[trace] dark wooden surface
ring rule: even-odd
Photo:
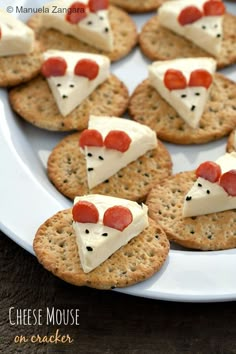
[[[129,296],[112,291],[99,291],[87,288],[77,288],[61,281],[42,268],[34,257],[22,249],[0,232],[0,267],[1,271],[0,288],[0,353],[6,354],[17,353],[29,354],[36,353],[56,354],[65,353],[79,354],[86,353],[123,354],[186,353],[236,353],[236,302],[204,304],[178,303],[160,301]],[[54,325],[9,325],[9,311],[11,307],[22,309],[26,308],[37,309],[53,308],[62,309],[79,309],[80,317],[78,326]],[[68,334],[73,341],[71,344],[36,344],[29,342],[24,344],[14,343],[16,336],[24,335],[28,339],[34,334],[42,336],[48,336],[54,334],[57,328],[61,334]]]

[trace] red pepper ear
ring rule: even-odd
[[[123,131],[117,130],[111,130],[106,137],[104,141],[104,146],[109,149],[112,149],[117,150],[121,152],[123,152],[127,151],[130,145],[131,141],[131,139],[128,134]]]
[[[81,134],[79,140],[79,146],[82,148],[86,147],[84,146],[89,146],[102,147],[103,145],[103,140],[102,136],[100,132],[94,129],[85,129]]]
[[[82,59],[78,61],[74,69],[74,74],[80,76],[86,77],[90,80],[92,80],[96,78],[98,74],[99,70],[99,66],[94,60],[88,59]]]
[[[132,214],[129,209],[123,206],[114,206],[107,209],[104,214],[103,221],[104,226],[106,226],[122,231],[133,221],[133,217]]]
[[[201,177],[213,183],[218,181],[221,175],[221,168],[217,163],[210,161],[206,161],[199,165],[199,166],[196,171],[196,175],[197,177]]]
[[[190,87],[199,86],[206,87],[204,88],[208,89],[212,82],[212,75],[207,71],[203,69],[198,69],[194,71],[193,71],[190,76],[189,85]]]
[[[91,12],[96,12],[100,10],[104,10],[108,8],[109,4],[109,0],[89,0],[88,5],[89,8]]]
[[[59,57],[51,57],[44,61],[44,62],[41,68],[41,72],[44,77],[48,77],[55,76],[53,77],[60,76],[64,76],[65,73],[67,68],[67,64],[64,58],[57,56]]]
[[[178,21],[182,26],[187,25],[193,23],[203,17],[203,13],[195,6],[187,6],[187,7],[183,9],[180,13],[178,17]]]
[[[223,174],[222,175],[220,181],[220,186],[223,187],[226,192],[231,196],[235,197],[236,195],[236,170],[231,170]]]
[[[84,223],[97,223],[99,218],[99,214],[97,209],[95,205],[93,203],[86,201],[78,201],[73,207],[72,212],[73,220],[77,222]]]
[[[166,87],[170,90],[181,89],[185,89],[187,86],[187,82],[185,77],[181,71],[179,70],[172,69],[168,69],[165,74],[164,77],[164,83]]]
[[[82,20],[87,17],[87,9],[88,9],[87,5],[81,2],[74,2],[68,9],[68,11],[65,17],[66,21],[67,21],[72,24],[77,24]]]
[[[225,12],[226,11],[224,3],[218,0],[212,0],[205,2],[203,6],[204,14],[206,16],[222,16]]]

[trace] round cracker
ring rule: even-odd
[[[156,131],[158,137],[162,140],[178,144],[195,144],[204,143],[216,140],[230,133],[236,125],[236,84],[232,81],[220,74],[216,73],[205,110],[199,124],[198,128],[191,128],[178,114],[159,94],[156,89],[149,85],[149,80],[143,81],[135,90],[131,97],[129,105],[129,111],[132,118],[139,122],[147,125],[152,129]]]
[[[42,57],[39,45],[35,43],[34,49],[31,53],[27,54],[16,55],[0,57],[0,87],[8,87],[17,85],[21,83],[26,82],[37,76],[40,71],[42,63]]]
[[[87,183],[87,174],[85,157],[81,152],[78,145],[80,133],[76,133],[64,138],[53,150],[48,159],[48,176],[51,181],[62,194],[73,200],[76,195],[85,195],[89,193],[108,195],[136,201],[143,201],[153,185],[159,182],[170,175],[172,170],[172,164],[170,154],[159,140],[157,148],[148,152],[147,153],[119,171],[103,183],[89,190]]]
[[[236,129],[234,129],[231,133],[228,138],[226,149],[226,151],[230,153],[231,152],[236,150],[235,147],[235,143],[234,141],[236,133]]]
[[[148,195],[146,203],[149,209],[149,216],[153,219],[164,229],[169,239],[185,247],[202,250],[219,250],[235,248],[236,244],[235,217],[235,210],[227,211],[194,217],[182,218],[182,211],[184,199],[189,190],[192,186],[196,179],[195,171],[189,171],[180,173],[171,177],[158,186],[155,186]]]
[[[11,106],[22,118],[34,125],[41,128],[54,131],[61,131],[82,130],[87,128],[89,115],[91,114],[96,115],[121,116],[125,111],[127,107],[129,97],[128,90],[124,84],[117,78],[113,75],[111,75],[105,82],[100,85],[76,108],[72,112],[65,116],[61,115],[46,80],[41,76],[36,77],[35,79],[11,90],[9,96]]]
[[[211,55],[188,40],[161,26],[158,20],[158,16],[156,15],[149,20],[143,27],[139,37],[139,42],[142,52],[153,61],[158,60],[168,60],[185,57],[209,57]],[[216,59],[218,68],[222,68],[230,65],[236,62],[236,16],[227,13],[224,17],[223,26],[224,35],[222,43],[222,49],[220,54]]]
[[[108,56],[111,61],[116,61],[127,55],[134,47],[137,43],[138,38],[136,25],[130,16],[122,10],[112,6],[109,6],[109,16],[114,39],[114,47],[113,51],[109,52],[98,49],[80,41],[80,40],[64,34],[56,30],[43,28],[41,27],[40,14],[35,15],[29,19],[27,24],[36,32],[36,36],[44,50],[52,49],[76,51],[100,54]]]
[[[153,220],[149,220],[149,225],[144,231],[134,238],[127,244],[123,246],[98,267],[89,273],[84,273],[81,267],[75,234],[72,225],[72,216],[71,209],[67,209],[59,212],[45,222],[38,230],[34,239],[34,250],[39,261],[44,267],[58,277],[72,284],[79,286],[87,286],[99,289],[107,289],[125,287],[142,281],[150,277],[155,273],[160,270],[167,257],[169,250],[169,242],[165,234]]]
[[[133,13],[141,13],[153,11],[155,10],[165,2],[165,0],[118,0],[110,0],[110,3],[114,5],[122,8],[126,11]]]

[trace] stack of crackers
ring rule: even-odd
[[[165,0],[132,1],[110,0],[109,15],[114,36],[114,49],[110,52],[102,51],[53,29],[42,28],[39,14],[32,16],[27,23],[35,32],[35,50],[27,55],[0,58],[1,69],[0,82],[1,87],[12,87],[9,91],[9,99],[12,109],[23,119],[39,128],[56,132],[63,131],[69,134],[56,145],[48,159],[48,177],[57,190],[72,201],[77,195],[98,194],[124,198],[134,201],[148,203],[150,222],[146,229],[90,273],[84,273],[81,267],[74,231],[72,227],[72,209],[64,210],[51,217],[40,226],[34,240],[34,249],[37,257],[44,267],[66,281],[76,285],[84,285],[101,289],[124,287],[145,280],[161,269],[168,256],[170,241],[176,242],[185,247],[203,250],[215,250],[236,247],[234,232],[226,237],[221,230],[233,230],[234,211],[193,218],[183,218],[181,213],[184,196],[195,179],[193,170],[172,176],[172,158],[163,141],[184,145],[200,144],[219,139],[230,134],[227,147],[228,151],[236,150],[236,135],[234,130],[236,126],[236,84],[219,73],[215,75],[211,94],[198,129],[190,128],[148,82],[148,78],[140,83],[130,97],[126,84],[113,74],[76,108],[65,117],[60,114],[46,80],[40,73],[42,62],[42,52],[49,49],[67,50],[101,54],[108,56],[112,63],[119,60],[122,68],[122,60],[127,57],[132,61],[132,51],[137,44],[143,54],[151,60],[167,60],[182,57],[200,57],[209,56],[203,50],[160,26],[157,15],[150,14],[150,19],[143,27],[138,37],[136,25],[128,12],[142,13],[156,10]],[[82,130],[88,128],[89,115],[122,117],[127,110],[131,119],[148,126],[155,131],[158,138],[157,148],[148,152],[116,173],[112,177],[90,190],[87,183],[85,158],[77,146]],[[224,22],[224,36],[222,54],[216,62],[219,69],[236,63],[236,17],[227,13]],[[203,229],[206,224],[214,236],[210,239]]]

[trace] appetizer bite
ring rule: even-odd
[[[161,142],[157,140],[155,132],[148,127],[127,119],[112,117],[106,117],[90,116],[88,129],[80,133],[73,134],[66,137],[54,148],[49,157],[48,162],[48,174],[49,178],[58,190],[64,195],[74,200],[75,196],[91,193],[96,194],[101,194],[130,199],[136,201],[143,201],[152,186],[171,174],[172,164],[170,156],[167,150]]]
[[[100,195],[89,195],[75,198],[73,209],[61,211],[49,219],[39,227],[34,240],[34,251],[40,263],[55,275],[68,282],[78,286],[87,286],[99,289],[108,289],[128,286],[145,280],[161,269],[168,255],[169,249],[169,243],[165,234],[159,226],[147,216],[147,207],[128,200]]]
[[[206,161],[199,165],[196,171],[189,171],[180,173],[171,177],[160,185],[154,187],[149,194],[146,202],[149,209],[149,213],[150,217],[157,221],[167,234],[169,240],[173,241],[185,247],[203,250],[215,250],[235,248],[236,246],[235,216],[236,202],[236,152],[227,153],[215,161]]]
[[[139,40],[141,48],[144,54],[152,60],[168,60],[183,57],[195,57],[212,56],[216,59],[218,68],[222,68],[230,65],[236,62],[236,17],[226,12],[224,3],[220,0],[179,0],[175,1],[166,1],[158,10],[157,16],[150,19],[144,26],[140,35]]]
[[[41,53],[38,44],[35,42],[34,33],[31,29],[22,22],[6,12],[2,9],[0,9],[0,65],[1,69],[0,74],[0,87],[7,87],[16,85],[29,80],[36,76],[39,73],[41,65]]]
[[[96,54],[68,51],[48,50],[43,55],[44,59],[42,64],[41,75],[26,84],[17,87],[11,90],[9,96],[12,108],[24,119],[32,124],[45,129],[57,131],[62,131],[81,130],[87,128],[89,114],[105,115],[122,115],[127,108],[129,95],[126,87],[120,80],[110,73],[110,61],[108,57]]]

